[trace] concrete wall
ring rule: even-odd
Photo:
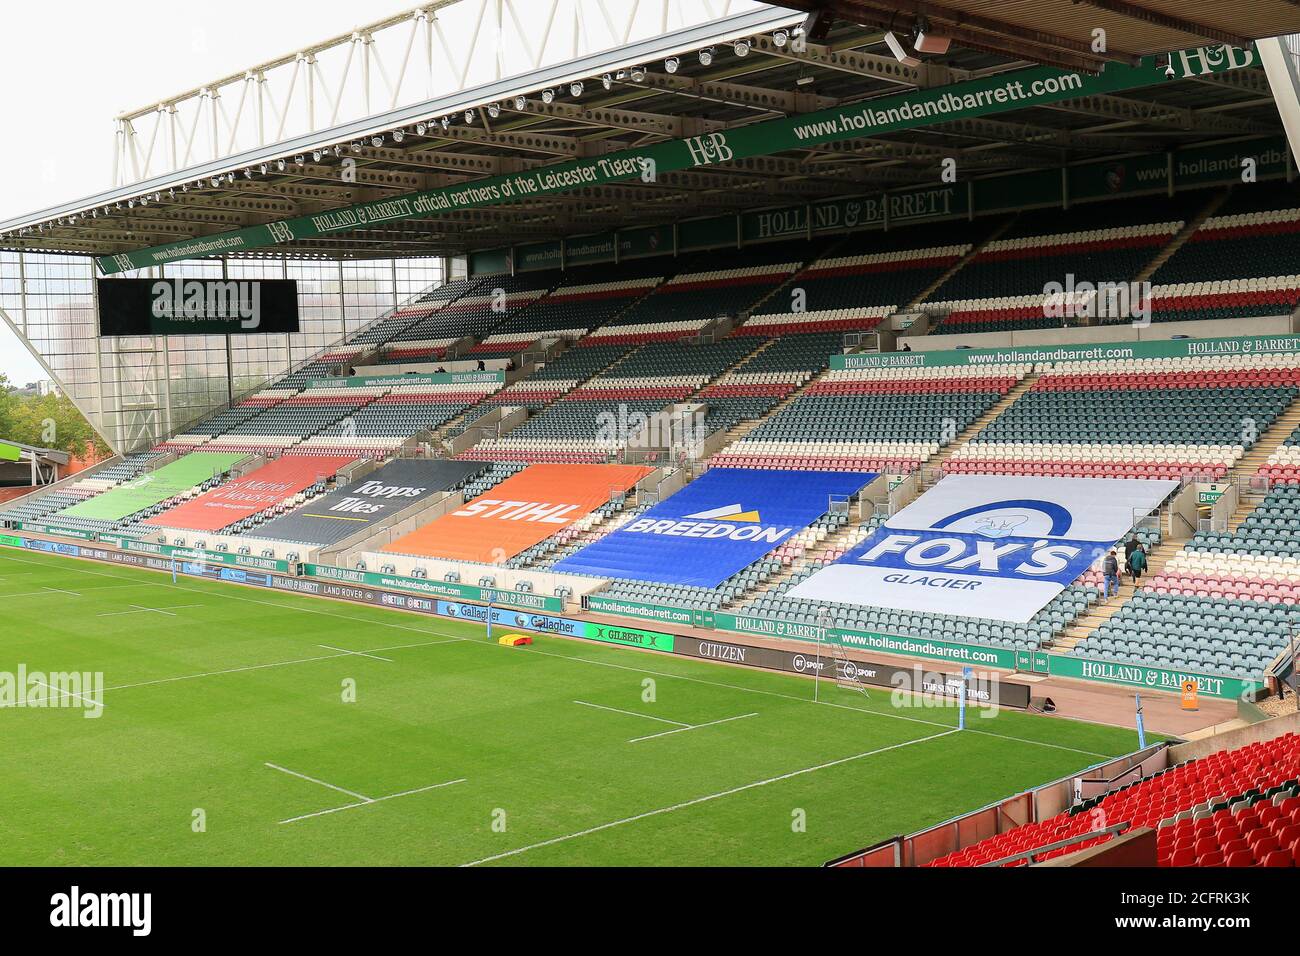
[[[314,560],[315,549],[307,545],[245,536],[225,535],[193,530],[159,527],[150,529],[151,534],[142,540],[155,542],[160,535],[165,536],[168,545],[178,538],[184,539],[187,547],[198,548],[198,542],[202,541],[206,550],[217,551],[219,545],[225,545],[228,553],[237,554],[240,548],[247,548],[253,557],[263,557],[263,550],[270,550],[277,559],[288,560],[290,553],[296,553],[299,561],[309,562]]]
[[[580,604],[583,596],[599,590],[608,585],[608,579],[556,573],[542,570],[526,569],[509,569],[502,566],[378,552],[363,552],[355,556],[364,560],[369,571],[378,572],[382,565],[393,565],[398,575],[411,576],[416,568],[424,569],[429,580],[442,581],[449,572],[458,572],[462,584],[477,586],[482,577],[492,577],[498,589],[513,591],[520,582],[531,583],[533,593],[551,597],[557,587],[569,588],[572,592],[568,603]]]
[[[1124,833],[1103,844],[1072,854],[1036,864],[1045,867],[1076,867],[1087,868],[1134,867],[1153,868],[1157,866],[1157,831],[1152,828],[1142,828]]]
[[[1169,527],[1164,529],[1165,533],[1176,538],[1189,537],[1196,532],[1198,525],[1198,491],[1195,483],[1189,483],[1173,497],[1169,505]]]
[[[1240,489],[1235,483],[1230,483],[1224,492],[1211,508],[1210,516],[1215,530],[1226,531],[1230,520],[1240,503]]]
[[[1170,749],[1170,763],[1175,764],[1200,758],[1219,751],[1236,749],[1255,742],[1268,741],[1290,732],[1300,732],[1300,714],[1294,713],[1241,728],[1232,730],[1207,738],[1176,745]]]
[[[505,416],[503,407],[493,409],[467,426],[465,431],[442,442],[448,455],[453,457],[467,451],[483,439],[483,429],[488,429],[493,437],[497,434],[498,423],[502,423],[499,434],[503,434],[515,426],[506,427],[504,423]],[[526,410],[518,409],[525,412],[526,418]]]
[[[888,487],[888,476],[883,476],[866,489],[866,493],[891,516],[896,514],[918,497],[922,493],[920,472],[913,472],[891,491]],[[883,504],[877,499],[882,490],[886,494]],[[882,481],[884,487],[879,487]]]
[[[461,359],[441,362],[437,361],[366,366],[355,366],[355,376],[385,377],[402,375],[411,372],[419,374],[434,374],[440,368],[449,374],[478,371],[478,359]],[[485,369],[491,371],[504,371],[510,358],[484,359]]]

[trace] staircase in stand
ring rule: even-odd
[[[1185,223],[1184,227],[1160,250],[1156,256],[1136,277],[1135,282],[1146,282],[1190,239],[1206,220],[1213,216],[1226,201],[1231,193],[1225,188],[1209,200],[1199,212]]]
[[[950,459],[959,448],[975,439],[1022,396],[1030,390],[1038,380],[1040,374],[1031,372],[987,411],[963,431],[951,442],[940,450],[927,462],[923,465],[923,473],[926,477],[924,484],[927,489],[941,477],[943,465]]]
[[[861,528],[870,518],[863,519],[855,512],[850,514],[850,519],[848,523],[816,544],[808,548],[803,555],[791,561],[789,565],[772,575],[755,587],[724,604],[722,610],[730,611],[749,603],[766,593],[776,590],[786,583],[797,573],[806,568],[810,561],[828,552],[840,550],[847,550],[856,544],[853,533]]]
[[[1127,574],[1121,573],[1118,593],[1093,605],[1075,620],[1065,633],[1052,644],[1052,650],[1057,653],[1067,653],[1118,612],[1136,593],[1141,584],[1159,574],[1163,569],[1181,550],[1191,537],[1165,537],[1160,545],[1148,552],[1148,566],[1140,582],[1135,586]]]
[[[1233,472],[1239,481],[1255,477],[1268,460],[1300,426],[1300,399],[1291,404],[1243,456],[1234,467]]]
[[[972,245],[971,249],[931,284],[914,298],[903,311],[908,312],[918,311],[930,296],[943,286],[946,282],[965,267],[986,249],[988,245],[1002,237],[1011,227],[1018,217],[1011,216],[999,225],[981,241]],[[930,330],[932,334],[940,330],[937,326]]]

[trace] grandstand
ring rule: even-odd
[[[1188,740],[1142,748],[1088,800],[1071,794],[951,846],[923,829],[979,803],[960,794],[895,818],[902,865],[1035,865],[1115,850],[1151,830],[1151,865],[1292,865],[1300,851],[1294,723],[1295,637],[1300,625],[1300,193],[1293,154],[1300,135],[1295,4],[1268,4],[1251,36],[1138,16],[1130,47],[1095,59],[1078,40],[933,14],[952,51],[932,56],[907,24],[920,65],[891,53],[882,4],[728,4],[722,14],[663,3],[682,22],[656,29],[631,4],[625,32],[586,52],[533,49],[525,73],[486,77],[403,102],[397,76],[390,109],[126,181],[92,199],[0,224],[0,280],[65,266],[85,288],[54,310],[0,281],[0,313],[117,452],[110,461],[0,506],[0,560],[78,558],[170,574],[204,594],[294,592],[294,613],[322,597],[433,617],[451,644],[508,630],[747,664],[769,669],[773,698],[812,699],[885,713],[868,691],[913,667],[946,670],[913,691],[949,703],[980,679],[1006,689],[999,713],[1028,749],[1065,726],[1058,760],[989,752],[1028,793],[1056,774],[1093,773],[1082,757],[1126,760],[1133,742],[1035,712],[1059,696],[1062,716],[1128,728],[1137,693],[1159,700],[1162,736],[1190,739],[1207,727],[1260,737],[1181,761]],[[137,335],[99,335],[101,288],[166,278],[293,285],[297,305],[255,327],[194,336],[151,314]],[[975,93],[992,82],[1038,89],[953,115],[899,105]],[[735,721],[733,747],[753,713],[714,713],[713,700],[671,723],[684,732]],[[474,692],[477,664],[424,676],[448,699]],[[775,861],[820,862],[866,841],[853,833]],[[879,744],[953,747],[946,709],[937,735]],[[443,29],[423,8],[398,19],[416,34]],[[146,114],[129,114],[119,129],[135,149]],[[970,791],[995,800],[1007,789],[994,774]],[[212,108],[185,95],[171,104],[181,116]],[[1141,543],[1148,562],[1141,578],[1126,546]],[[488,691],[484,709],[518,706]],[[1115,548],[1121,579],[1104,574]]]

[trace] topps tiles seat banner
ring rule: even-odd
[[[399,460],[391,463],[349,484],[257,529],[258,538],[328,545],[341,541],[436,494],[450,489],[484,470],[484,463],[443,460]]]
[[[1179,486],[1175,481],[1132,479],[961,476],[948,476],[839,560],[791,590],[789,597],[921,612],[966,615],[1024,624],[1093,565],[1144,516],[1155,509]]]
[[[843,500],[854,495],[878,476],[870,473],[815,472],[713,468],[665,501],[628,524],[557,564],[554,571],[605,577],[620,577],[654,582],[714,587],[788,540],[830,510],[832,499]]]

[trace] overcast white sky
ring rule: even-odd
[[[121,0],[111,3],[80,0],[35,3],[6,3],[0,7],[0,33],[4,38],[0,67],[0,127],[5,130],[5,147],[0,153],[0,221],[94,193],[111,186],[114,116],[324,38],[418,5],[415,0],[315,0],[308,6],[271,0],[227,0],[217,5],[181,0]],[[0,321],[0,371],[19,384],[48,376]],[[57,137],[64,145],[56,151],[48,146]]]
[[[0,127],[5,130],[0,158],[0,221],[92,195],[112,186],[114,117],[243,70],[258,63],[418,6],[418,0],[315,0],[307,6],[275,0],[228,0],[215,6],[186,0],[48,0],[35,3],[8,2],[0,6],[0,90]],[[633,0],[604,0],[610,19],[592,14],[582,18],[583,47],[603,50],[620,44],[626,29],[633,40],[659,33],[662,27],[659,3],[633,4]],[[551,4],[538,0],[515,3],[531,47],[547,37],[544,62],[557,62],[571,57],[573,3],[587,3],[583,11],[600,11],[590,0],[561,0],[554,30],[542,29]],[[668,29],[762,6],[754,0],[670,0]],[[47,375],[0,321],[0,371],[20,385]],[[468,2],[443,10],[438,16],[452,43],[473,33],[480,5]],[[499,57],[507,73],[524,71],[534,50],[525,51],[509,26]],[[474,59],[467,78],[470,87],[488,79],[498,57],[489,52]],[[438,53],[434,84],[441,87],[455,71]],[[335,87],[339,74],[323,55],[326,82]],[[136,127],[146,149],[153,124],[148,119]],[[405,33],[385,34],[388,41],[404,45]]]

